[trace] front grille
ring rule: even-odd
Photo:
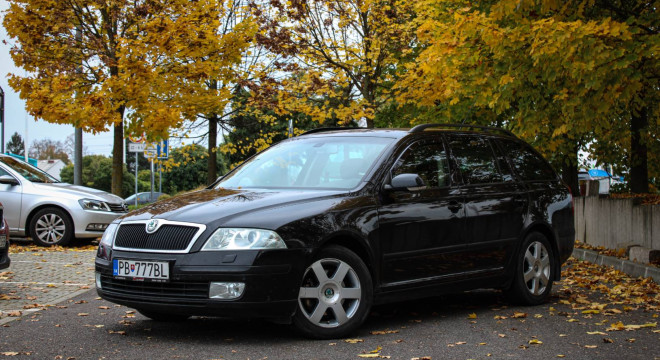
[[[146,232],[146,225],[144,223],[126,224],[120,226],[115,239],[115,247],[148,250],[181,251],[187,249],[199,229],[198,227],[190,226],[163,224],[156,232],[150,234]]]
[[[117,212],[124,213],[128,211],[128,207],[124,204],[126,203],[107,203],[107,204],[112,212]]]
[[[105,292],[109,292],[116,296],[131,298],[139,296],[157,297],[165,301],[170,300],[181,300],[208,299],[209,282],[167,282],[163,283],[157,282],[150,282],[116,279],[110,276],[103,274],[101,277],[101,289]]]

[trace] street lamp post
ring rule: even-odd
[[[4,133],[5,125],[4,106],[5,94],[1,86],[0,87],[0,126],[1,128],[0,133],[1,131],[0,139],[1,143],[0,148],[1,149],[0,153],[5,153],[5,148]]]

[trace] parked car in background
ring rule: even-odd
[[[103,191],[60,182],[46,173],[31,165],[15,158],[0,154],[0,200],[5,206],[4,215],[9,225],[10,233],[14,236],[30,236],[36,244],[44,246],[65,245],[74,238],[99,238],[108,225],[119,216],[127,213],[127,207],[122,198]]]
[[[182,320],[192,315],[235,317],[263,317],[292,322],[303,334],[316,338],[336,338],[348,335],[365,321],[372,305],[483,287],[502,289],[510,300],[525,304],[541,304],[550,296],[553,281],[560,279],[561,266],[572,253],[575,236],[572,197],[568,189],[545,159],[528,144],[502,129],[465,125],[427,124],[409,130],[387,129],[316,130],[285,140],[250,158],[205,190],[179,195],[142,208],[112,222],[101,239],[95,263],[97,292],[103,299],[137,309],[141,314],[156,320]]]
[[[159,192],[139,192],[128,197],[124,199],[125,203],[128,205],[136,205],[136,196],[137,198],[137,204],[142,205],[152,203],[157,201],[160,196],[165,193]]]
[[[4,269],[10,266],[9,249],[10,244],[9,239],[9,227],[4,217],[4,207],[0,202],[0,269]]]

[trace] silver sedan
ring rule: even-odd
[[[29,236],[39,245],[47,246],[56,245],[64,245],[74,238],[99,238],[109,223],[127,212],[127,207],[121,198],[104,191],[60,182],[41,170],[27,163],[5,155],[0,155],[0,200],[4,205],[4,214],[9,226],[11,234],[15,236]]]

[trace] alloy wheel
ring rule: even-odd
[[[353,268],[345,262],[337,259],[322,259],[315,262],[306,269],[302,285],[299,292],[298,300],[300,309],[306,318],[315,325],[326,328],[338,327],[346,323],[357,313],[362,297],[362,291],[359,278]]]
[[[63,237],[66,230],[66,226],[64,220],[59,216],[52,213],[48,213],[43,215],[37,220],[35,229],[37,237],[44,243],[54,244],[59,242]]]
[[[545,246],[540,241],[535,241],[530,244],[526,250],[523,265],[523,279],[528,291],[534,295],[538,295],[543,294],[550,281],[551,266],[550,261],[550,256]]]

